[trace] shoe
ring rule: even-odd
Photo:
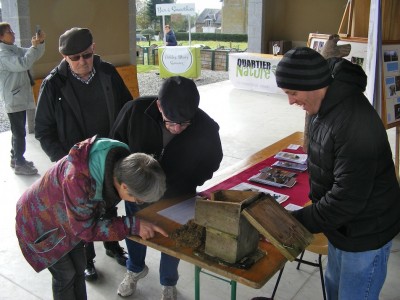
[[[163,286],[162,293],[162,295],[161,300],[177,300],[177,291],[176,286]]]
[[[98,275],[96,269],[94,265],[94,261],[92,260],[88,261],[87,262],[86,268],[84,274],[85,272],[85,280],[88,281],[94,281],[98,279]]]
[[[131,295],[135,292],[137,283],[138,280],[145,277],[148,274],[149,270],[146,264],[144,268],[141,272],[137,273],[132,272],[128,270],[123,280],[119,286],[117,293],[122,297],[126,297]]]
[[[106,255],[111,256],[109,257],[115,258],[119,265],[120,264],[122,266],[126,266],[126,262],[128,258],[127,254],[128,253],[124,251],[124,248],[123,248],[118,245],[119,246],[114,248],[116,249],[106,249]]]
[[[16,159],[14,158],[12,158],[10,162],[10,166],[11,168],[15,168],[16,163]],[[25,164],[29,165],[33,167],[34,165],[35,164],[31,161],[29,161],[25,160]]]
[[[15,164],[14,173],[17,175],[34,175],[38,173],[38,170],[34,167],[33,163],[31,164],[30,165],[27,161],[25,164],[21,165],[19,165]]]

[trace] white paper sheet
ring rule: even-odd
[[[195,213],[195,205],[196,197],[195,197],[188,199],[177,204],[157,212],[159,214],[182,225],[186,224],[189,220],[194,219]]]
[[[285,209],[289,211],[293,211],[301,209],[302,207],[295,204],[289,204],[285,206]]]

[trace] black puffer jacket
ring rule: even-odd
[[[60,64],[50,72],[41,85],[35,119],[35,136],[40,142],[41,146],[49,157],[51,161],[56,161],[65,156],[74,144],[90,137],[88,133],[80,110],[80,106],[71,83],[68,79],[68,64],[64,59]],[[95,54],[93,64],[102,86],[106,101],[110,123],[109,126],[111,128],[119,112],[125,103],[133,98],[115,67],[109,63],[103,61]],[[96,114],[97,107],[93,107],[93,114]]]
[[[360,67],[345,60],[340,60],[333,64],[334,81],[329,87],[318,113],[312,117],[309,127],[309,136],[308,159],[310,178],[310,198],[313,204],[293,214],[309,230],[313,233],[323,232],[334,246],[344,251],[357,252],[370,250],[379,248],[391,240],[400,230],[400,192],[399,185],[396,179],[392,154],[385,129],[380,118],[363,93],[366,85],[366,76]]]

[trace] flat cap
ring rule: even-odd
[[[59,52],[64,55],[71,55],[83,52],[85,50],[91,46],[93,42],[93,37],[90,30],[86,28],[73,27],[61,35],[59,39]]]

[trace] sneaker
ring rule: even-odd
[[[16,159],[14,158],[12,158],[10,162],[10,166],[11,168],[15,168],[16,163]],[[33,167],[34,165],[35,164],[31,161],[29,161],[25,160],[25,164],[29,165]]]
[[[126,297],[131,295],[135,292],[137,283],[138,280],[145,277],[148,274],[149,270],[146,264],[144,268],[141,272],[137,273],[132,272],[128,270],[123,280],[119,286],[117,293],[122,297]]]
[[[94,281],[98,279],[98,275],[96,269],[94,265],[94,261],[92,260],[88,260],[87,263],[86,268],[84,274],[85,272],[85,280],[88,281]]]
[[[162,293],[162,295],[161,300],[177,300],[177,291],[176,286],[163,286]]]
[[[113,249],[106,249],[106,255],[111,256],[109,257],[115,258],[119,265],[120,264],[122,266],[126,266],[126,262],[128,258],[127,254],[122,247],[118,245],[118,246]]]
[[[27,163],[26,163],[22,165],[15,165],[14,173],[18,175],[34,175],[38,173],[38,171],[34,166]]]

